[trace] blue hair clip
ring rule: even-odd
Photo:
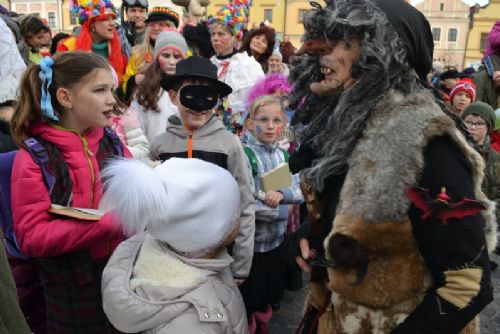
[[[49,89],[52,82],[52,67],[54,63],[52,58],[48,57],[44,57],[40,63],[41,70],[39,76],[42,82],[41,89],[41,104],[42,116],[55,121],[59,121],[58,115],[55,115],[51,101],[51,96],[49,92]]]

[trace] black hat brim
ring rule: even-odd
[[[185,79],[191,78],[195,79],[198,78],[206,80],[213,84],[216,88],[221,98],[225,97],[232,93],[232,88],[228,85],[212,77],[202,73],[197,74],[195,73],[191,73],[189,74],[166,76],[163,77],[160,83],[161,87],[166,91],[173,89],[177,84]]]

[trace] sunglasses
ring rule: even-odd
[[[146,0],[124,0],[124,2],[126,5],[126,7],[141,7],[148,8],[148,1]]]

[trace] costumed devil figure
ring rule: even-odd
[[[422,14],[402,0],[327,0],[324,8],[316,4],[303,18],[306,31],[300,57],[294,65],[291,77],[294,88],[290,101],[296,110],[294,121],[302,145],[290,161],[294,173],[301,169],[302,187],[308,206],[309,221],[289,243],[290,258],[295,259],[302,268],[312,269],[307,312],[301,325],[305,333],[478,333],[477,315],[492,299],[489,256],[496,242],[496,222],[493,214],[494,206],[481,191],[484,163],[466,140],[463,134],[425,86],[425,77],[431,68],[433,45],[429,24]]]

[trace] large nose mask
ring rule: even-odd
[[[180,101],[183,106],[197,112],[201,112],[212,109],[217,105],[218,99],[218,93],[216,88],[210,86],[200,85],[188,85],[183,87],[180,91]]]

